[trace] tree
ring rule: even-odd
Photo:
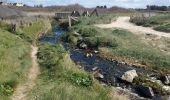
[[[107,7],[105,4],[104,6],[105,10]]]

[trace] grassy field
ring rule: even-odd
[[[30,94],[30,97],[34,100],[110,100],[112,96],[116,99],[119,100],[125,100],[126,98],[115,93],[114,91],[112,94],[112,90],[108,87],[104,87],[97,82],[90,74],[81,69],[78,69],[77,65],[76,65],[72,62],[68,53],[64,50],[62,46],[58,44],[54,45],[46,43],[44,44],[40,44],[39,47],[38,58],[41,68],[41,76],[40,74],[38,81],[37,79],[37,84]]]
[[[87,25],[79,23],[75,25],[70,30],[64,37],[64,40],[67,42],[71,43],[72,45],[76,45],[80,42],[85,42],[89,47],[94,48],[98,48],[100,51],[100,55],[103,57],[110,58],[118,60],[122,62],[126,62],[132,64],[136,63],[141,65],[142,66],[146,66],[149,68],[160,71],[160,73],[162,69],[162,72],[168,72],[170,71],[165,69],[168,68],[169,70],[170,62],[170,56],[163,52],[159,49],[148,44],[141,40],[141,37],[134,34],[125,30],[121,29],[102,29],[95,27],[91,25]],[[74,32],[78,32],[80,35],[81,36],[76,36],[75,37]],[[85,21],[87,20],[82,20]]]
[[[51,30],[51,25],[50,20],[46,19],[40,19],[36,21],[35,21],[32,23],[28,25],[20,25],[17,27],[16,34],[23,38],[24,39],[30,42],[35,43],[39,37],[40,38],[43,34],[44,35],[49,31]]]
[[[9,99],[8,96],[12,94],[14,90],[14,89],[18,83],[19,82],[24,81],[24,79],[27,74],[27,72],[28,70],[31,65],[30,50],[30,44],[26,42],[19,37],[5,30],[1,29],[6,27],[0,27],[0,63],[0,99],[3,100]]]
[[[145,17],[139,16],[131,17],[131,21],[130,19],[131,22],[136,24],[137,25],[141,25],[147,27],[153,27],[155,30],[164,32],[168,32],[169,34],[170,30],[170,14],[165,14],[167,15],[158,15],[150,17]]]

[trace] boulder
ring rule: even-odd
[[[160,77],[160,79],[162,82],[163,83],[166,85],[170,85],[170,75],[164,75]]]
[[[128,82],[132,83],[134,78],[139,76],[137,75],[136,71],[137,70],[130,70],[126,72],[122,75],[121,79]]]
[[[81,49],[87,49],[88,47],[86,43],[83,42],[81,43],[77,46]]]
[[[154,96],[154,93],[151,87],[147,87],[147,86],[140,85],[140,87],[139,85],[137,89],[140,94],[145,97],[149,97],[150,98]]]
[[[93,71],[93,76],[96,78],[103,79],[105,77],[100,73],[98,72],[100,71],[95,71],[94,73]]]

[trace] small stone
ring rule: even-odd
[[[95,54],[99,53],[99,51],[95,50],[94,52]]]
[[[80,34],[76,32],[74,32],[75,37],[76,36],[80,36]]]
[[[91,71],[96,71],[98,68],[99,67],[95,67],[91,69],[93,70]]]
[[[93,73],[94,77],[97,78],[103,79],[105,77],[100,73],[98,72],[100,71],[96,71],[94,72]]]
[[[78,45],[80,49],[87,49],[88,48],[87,44],[83,43],[81,43]]]
[[[88,53],[87,52],[86,57],[92,57],[94,55],[92,53]]]

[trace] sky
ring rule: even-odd
[[[37,5],[41,4],[45,6],[56,5],[62,5],[75,4],[77,3],[82,5],[86,7],[96,7],[98,5],[102,6],[103,5],[107,5],[109,7],[114,6],[118,6],[128,8],[145,8],[147,4],[148,5],[163,5],[170,6],[170,0],[8,0],[8,2],[19,2],[29,5],[34,6],[32,5]]]

